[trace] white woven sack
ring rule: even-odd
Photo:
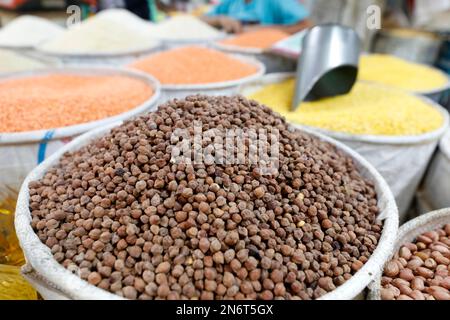
[[[40,49],[35,49],[32,55],[37,58],[58,60],[57,61],[61,64],[68,67],[83,66],[109,66],[113,67],[124,66],[138,59],[161,50],[162,50],[162,44],[158,43],[150,48],[141,50],[134,50],[125,52],[117,53],[77,54],[48,52]]]
[[[87,75],[124,75],[137,79],[146,83],[153,88],[154,94],[146,101],[142,104],[128,111],[118,115],[92,122],[59,128],[16,133],[0,133],[0,194],[8,193],[10,189],[18,190],[23,180],[29,172],[47,157],[66,144],[75,137],[81,134],[98,127],[122,120],[128,119],[132,117],[155,108],[160,96],[160,87],[159,82],[152,77],[143,73],[139,72],[115,68],[91,68],[55,68],[9,74],[0,78],[0,81],[7,79],[19,78],[34,75],[40,75],[60,73],[65,73]]]
[[[436,103],[425,97],[420,97],[440,112],[444,118],[444,122],[441,128],[433,132],[416,136],[404,136],[396,137],[384,136],[354,135],[330,131],[318,128],[313,128],[309,127],[310,129],[324,134],[344,143],[360,154],[370,162],[381,174],[385,178],[395,197],[399,208],[400,220],[404,218],[413,198],[417,188],[440,139],[445,132],[449,125],[449,116],[447,111]],[[246,86],[241,89],[241,94],[248,95],[268,84],[275,83],[291,78],[293,75],[288,73],[266,75],[259,80]],[[295,125],[297,127],[303,128],[307,126]]]
[[[45,299],[120,299],[122,298],[96,287],[83,280],[60,265],[53,257],[49,248],[41,242],[31,227],[31,216],[29,208],[29,193],[28,186],[29,182],[41,178],[46,171],[58,162],[59,158],[66,152],[76,150],[108,132],[120,122],[87,133],[77,138],[51,156],[27,176],[21,188],[17,205],[15,220],[15,226],[18,238],[25,255],[27,263],[22,270],[24,275]],[[316,136],[325,141],[329,142],[353,158],[363,176],[374,182],[378,198],[378,205],[380,209],[379,219],[384,221],[383,231],[377,247],[373,254],[360,270],[349,280],[334,291],[325,295],[320,299],[353,299],[359,297],[366,287],[380,271],[392,251],[398,228],[398,213],[394,198],[386,183],[379,173],[361,156],[346,146],[328,137],[305,130],[311,134]]]
[[[450,223],[450,208],[446,208],[428,213],[420,216],[412,220],[401,226],[399,230],[397,240],[396,240],[393,252],[389,259],[397,252],[404,243],[414,241],[415,238],[425,232],[434,230],[442,227],[446,224]],[[380,300],[381,278],[381,271],[369,286],[369,290],[368,299],[373,300]]]
[[[231,55],[235,58],[252,65],[257,68],[257,72],[253,74],[237,80],[205,84],[191,84],[183,85],[185,84],[169,85],[163,84],[162,86],[161,101],[165,102],[165,101],[173,99],[182,99],[189,95],[203,94],[215,96],[226,95],[233,95],[238,93],[240,87],[246,84],[257,80],[263,76],[266,70],[264,64],[254,59],[237,55]]]
[[[440,141],[439,149],[429,169],[424,183],[423,196],[429,204],[434,210],[441,208],[445,208],[450,207],[450,129]]]

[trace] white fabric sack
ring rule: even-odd
[[[442,227],[446,224],[450,223],[450,208],[437,210],[418,217],[401,226],[399,230],[397,239],[392,254],[389,259],[397,252],[404,243],[413,241],[418,236],[425,232],[434,230]],[[375,280],[369,285],[369,289],[368,300],[380,300],[381,278],[382,275],[380,271]]]
[[[435,149],[439,140],[445,132],[449,125],[449,116],[447,111],[436,103],[425,97],[420,97],[428,103],[441,112],[444,118],[444,123],[441,128],[433,132],[416,136],[407,136],[393,137],[385,136],[355,135],[330,131],[318,128],[313,128],[309,127],[310,129],[324,134],[344,143],[360,154],[370,162],[380,173],[385,178],[395,197],[399,208],[400,220],[403,220]],[[294,76],[290,73],[268,74],[259,80],[246,86],[241,89],[241,94],[248,95],[253,93],[268,84],[280,82]],[[295,125],[297,127],[303,128],[307,126]]]
[[[233,95],[238,93],[240,87],[246,84],[257,80],[265,74],[266,70],[264,64],[252,58],[245,57],[240,55],[230,55],[233,57],[243,62],[254,66],[257,68],[257,72],[253,74],[240,79],[222,82],[203,84],[182,84],[172,85],[162,84],[161,89],[162,87],[161,100],[164,102],[171,99],[181,99],[187,96],[192,95],[202,94],[215,96],[226,95]]]
[[[134,71],[102,67],[104,68],[79,68],[75,69],[67,68],[57,68],[47,69],[17,73],[1,77],[0,80],[17,78],[33,75],[40,75],[60,73],[68,74],[95,75],[123,75],[137,79],[146,83],[153,88],[154,93],[149,99],[139,106],[121,114],[107,118],[82,124],[46,130],[41,130],[16,133],[0,133],[0,194],[5,191],[7,195],[10,188],[18,191],[23,180],[29,172],[47,157],[66,144],[75,137],[81,134],[98,127],[122,120],[128,119],[144,112],[149,111],[156,106],[160,96],[160,87],[159,82],[152,77],[143,73]]]
[[[56,152],[30,173],[25,180],[20,191],[15,218],[15,226],[18,238],[25,255],[27,263],[21,270],[24,275],[45,299],[123,299],[118,296],[91,285],[66,269],[55,260],[49,248],[41,242],[31,227],[31,216],[29,208],[29,191],[28,186],[29,182],[41,178],[48,169],[57,164],[60,158],[65,152],[77,150],[95,139],[104,135],[120,123],[116,123],[87,133],[77,138]],[[334,291],[325,295],[320,299],[353,299],[359,297],[368,285],[380,271],[392,251],[398,228],[398,213],[394,198],[387,184],[377,171],[361,156],[346,146],[326,136],[305,130],[311,134],[316,136],[325,141],[329,142],[353,158],[363,176],[374,182],[378,198],[378,205],[380,209],[379,219],[384,221],[382,234],[377,247],[373,254],[360,270],[349,280]]]
[[[43,59],[52,59],[65,66],[71,67],[80,66],[102,66],[121,67],[133,62],[135,60],[156,52],[162,49],[160,44],[146,50],[130,51],[124,53],[86,54],[62,54],[47,52],[37,49],[30,53],[33,57]]]
[[[439,145],[439,149],[427,173],[422,194],[426,202],[430,205],[433,210],[450,207],[450,129],[441,140]]]

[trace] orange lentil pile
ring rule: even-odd
[[[242,47],[262,49],[268,49],[276,43],[290,36],[289,34],[277,29],[266,28],[253,31],[245,32],[234,37],[224,40],[220,42],[221,44],[237,46]]]
[[[153,89],[142,81],[124,76],[103,76],[83,75],[55,74],[51,75],[36,76],[7,80],[0,82],[0,121],[2,125],[1,132],[18,132],[56,128],[89,122],[117,115],[130,110],[140,105],[153,95]]]
[[[236,80],[255,74],[258,71],[256,66],[246,63],[219,51],[202,47],[190,46],[170,50],[151,55],[130,65],[130,67],[146,72],[154,76],[163,84],[169,85],[178,84],[203,84]]]

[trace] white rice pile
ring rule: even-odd
[[[155,36],[163,40],[215,40],[221,37],[223,33],[197,18],[190,15],[177,15],[158,24],[155,29],[156,34]]]
[[[59,36],[45,43],[38,48],[42,51],[59,54],[118,54],[151,49],[157,46],[158,42],[154,39],[152,30],[154,25],[124,10],[116,9],[111,9],[103,12],[84,21],[77,25],[70,28],[65,32]]]
[[[44,63],[39,61],[11,51],[7,50],[0,50],[0,74],[13,72],[24,71],[39,69],[45,68],[47,65]]]
[[[65,29],[45,19],[33,16],[25,15],[13,20],[0,30],[0,46],[6,47],[23,48],[29,48],[34,47],[42,43],[42,42],[57,36],[64,32]]]

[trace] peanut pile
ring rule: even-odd
[[[405,243],[394,256],[385,266],[382,281],[381,298],[385,300],[450,300],[450,224],[446,224],[442,229],[426,232],[416,238],[416,242]]]
[[[189,96],[184,100],[174,100],[160,106],[158,111],[127,122],[77,151],[67,153],[40,180],[29,183],[32,226],[42,242],[47,245],[58,262],[93,285],[129,299],[315,299],[335,289],[351,278],[371,256],[379,240],[383,224],[375,219],[379,212],[376,193],[372,182],[363,178],[351,158],[328,143],[289,127],[283,119],[266,107],[239,96],[227,97]],[[213,128],[228,129],[246,128],[259,129],[272,127],[279,130],[279,169],[271,175],[262,175],[256,165],[205,163],[192,165],[171,162],[172,134],[176,128],[192,129],[194,120],[203,122],[203,131]],[[240,146],[249,149],[247,141]]]

